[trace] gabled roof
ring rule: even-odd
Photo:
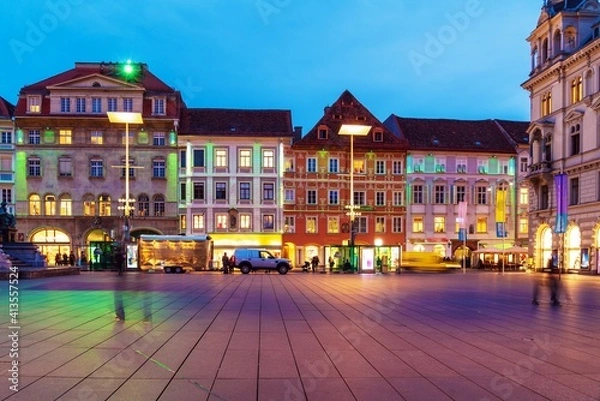
[[[515,150],[493,120],[465,120],[443,119],[403,118],[392,114],[385,122],[386,126],[397,135],[408,140],[410,150],[433,151],[438,151],[442,150],[448,152],[454,151],[508,153],[515,153]]]
[[[354,148],[362,150],[380,148],[393,149],[406,151],[408,145],[405,140],[396,136],[364,106],[358,101],[350,91],[345,90],[333,104],[325,108],[323,117],[317,123],[304,137],[294,143],[294,148],[322,149],[328,150],[337,149],[349,149],[350,137],[346,135],[338,135],[342,124],[355,125],[366,125],[372,127],[369,135],[354,137]],[[383,133],[382,141],[374,142],[372,133],[377,129]],[[328,131],[326,139],[319,139],[319,130],[324,128]]]
[[[187,108],[182,111],[182,117],[179,131],[180,135],[206,135],[213,136],[217,135],[232,136],[269,136],[276,137],[293,135],[291,116],[291,110],[267,110],[204,108]]]
[[[14,115],[15,106],[2,97],[0,97],[0,119],[11,119]]]
[[[529,135],[527,131],[530,123],[529,121],[522,121],[500,120],[495,120],[517,145],[525,145],[529,143]]]

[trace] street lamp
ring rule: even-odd
[[[119,202],[123,202],[123,206],[119,206],[119,210],[124,210],[125,223],[123,239],[126,245],[130,240],[130,231],[129,220],[130,214],[134,207],[130,204],[134,202],[134,200],[130,198],[130,184],[129,180],[130,176],[129,147],[129,124],[143,124],[143,121],[141,113],[129,112],[106,112],[111,123],[125,123],[125,165],[123,166],[125,170],[125,199],[119,199]]]
[[[356,230],[355,221],[355,217],[361,214],[355,210],[360,207],[360,205],[356,206],[354,202],[354,136],[367,136],[373,126],[363,125],[358,125],[342,124],[338,133],[338,134],[350,136],[350,192],[349,199],[350,203],[345,207],[349,209],[348,214],[350,221],[350,240],[349,244],[353,258]]]

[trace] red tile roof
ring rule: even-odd
[[[0,119],[11,119],[14,115],[15,106],[2,97],[0,97]]]
[[[502,128],[512,139],[517,144],[521,145],[525,145],[529,144],[529,136],[527,132],[530,122],[522,121],[499,120],[495,120]]]
[[[183,109],[179,133],[183,135],[208,135],[213,136],[217,135],[236,136],[293,136],[291,110],[254,109],[193,108]]]
[[[428,151],[442,150],[447,151],[460,151],[510,153],[516,153],[514,148],[500,130],[493,120],[462,120],[444,119],[402,118],[392,114],[385,122],[386,126],[399,136],[408,140],[410,149]]]
[[[355,149],[369,150],[385,148],[406,151],[408,145],[405,140],[395,135],[364,106],[360,103],[350,91],[345,90],[333,104],[325,108],[323,116],[309,132],[292,146],[295,148],[337,150],[349,149],[350,137],[346,135],[338,135],[342,124],[357,125],[367,125],[372,127],[370,132],[373,133],[375,129],[379,129],[383,134],[382,141],[375,142],[372,135],[354,137],[354,145]],[[328,131],[326,139],[319,139],[319,130],[326,127]]]

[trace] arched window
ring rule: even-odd
[[[99,208],[99,215],[102,216],[111,216],[111,199],[109,195],[104,194],[99,196],[98,200]]]
[[[71,216],[72,214],[72,199],[70,195],[66,194],[62,194],[59,198],[59,212],[60,216]]]
[[[49,194],[44,197],[44,214],[47,216],[52,216],[56,215],[56,198],[53,194]]]
[[[29,214],[33,216],[37,216],[40,215],[41,211],[41,198],[40,196],[36,194],[32,194],[29,198]]]
[[[542,42],[542,49],[541,58],[541,62],[544,63],[548,60],[549,54],[548,43],[548,39],[546,38],[544,38]]]
[[[561,32],[562,31],[558,30],[554,33],[553,38],[553,55],[555,56],[559,55],[562,51],[562,46],[561,42],[562,42]]]
[[[88,194],[83,197],[83,212],[84,216],[95,216],[96,214],[96,204],[94,196],[90,194]]]
[[[154,206],[154,216],[163,216],[165,213],[165,201],[164,196],[160,195],[156,195],[154,198],[153,202]]]
[[[149,214],[150,206],[149,208],[150,200],[149,196],[145,194],[142,194],[138,196],[138,208],[137,208],[139,217],[140,216],[148,216]]]
[[[589,96],[593,94],[593,84],[592,80],[593,76],[593,70],[589,69],[585,74],[585,84],[584,86],[585,96]]]

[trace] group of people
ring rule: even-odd
[[[75,266],[75,256],[73,252],[71,252],[68,257],[66,253],[61,254],[57,253],[55,257],[55,265],[58,266],[62,266],[60,265],[67,266]]]
[[[225,251],[222,257],[222,264],[223,272],[224,274],[228,274],[232,273],[233,268],[235,265],[235,257],[234,255],[228,256],[226,252]]]

